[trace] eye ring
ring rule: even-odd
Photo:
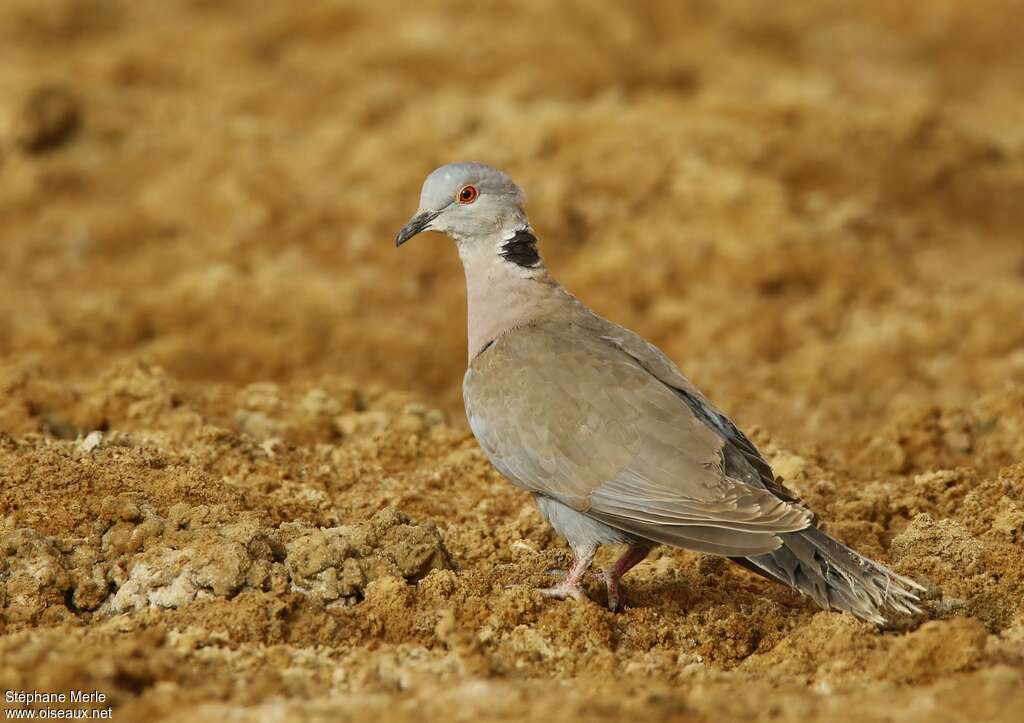
[[[479,194],[477,188],[473,185],[466,185],[460,189],[456,196],[456,201],[461,204],[469,204],[476,200]]]

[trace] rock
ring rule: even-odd
[[[259,440],[265,440],[279,437],[282,433],[284,427],[281,422],[259,411],[239,410],[235,416],[235,422],[239,430]]]
[[[64,593],[71,588],[71,579],[65,567],[60,549],[52,540],[30,529],[20,529],[0,539],[0,545],[5,557],[0,576],[4,590],[4,619],[18,622],[39,622],[47,617],[46,610],[63,608]]]
[[[378,410],[349,413],[336,417],[334,421],[335,429],[341,434],[346,437],[372,434],[387,429],[391,421],[391,417],[386,412]]]
[[[1008,542],[1018,544],[1024,541],[1024,508],[1005,496],[1000,499],[995,517],[992,526],[992,532],[1001,537]]]
[[[982,558],[982,545],[959,523],[950,519],[934,520],[930,514],[923,513],[914,517],[909,526],[891,542],[890,553],[895,560],[914,558],[939,567],[948,573],[960,576],[971,573]]]
[[[207,597],[230,598],[245,590],[285,592],[290,589],[309,595],[326,604],[353,604],[362,600],[369,582],[388,577],[414,584],[431,569],[450,568],[449,556],[434,525],[417,525],[396,509],[385,509],[364,523],[319,529],[303,523],[287,523],[277,528],[262,527],[254,515],[235,516],[220,507],[175,505],[166,519],[123,495],[103,500],[103,518],[94,538],[57,540],[23,528],[0,537],[4,560],[0,573],[0,600],[4,619],[14,622],[33,622],[87,612],[103,616],[136,612],[149,608],[178,608]]]
[[[366,585],[382,577],[396,577],[415,583],[432,569],[451,568],[449,557],[434,526],[412,524],[406,516],[393,508],[388,508],[376,514],[369,522],[356,525],[313,530],[294,539],[288,546],[286,565],[296,589],[306,592],[326,603],[341,600],[353,602],[363,598]]]
[[[92,452],[101,446],[103,439],[103,433],[97,430],[94,430],[87,435],[79,444],[79,451],[86,453]]]

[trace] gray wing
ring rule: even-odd
[[[654,376],[675,391],[704,423],[722,438],[723,446],[724,470],[728,476],[768,490],[787,502],[797,502],[796,497],[781,482],[781,478],[776,478],[771,468],[752,441],[723,413],[719,410],[687,379],[673,362],[658,348],[635,333],[595,315],[590,314],[581,318],[582,325],[623,350]]]
[[[503,335],[473,361],[464,381],[464,396],[470,425],[485,452],[501,473],[521,487],[555,499],[619,529],[656,541],[695,550],[730,556],[759,554],[776,549],[781,543],[776,534],[806,528],[811,518],[806,510],[749,481],[731,476],[728,447],[721,434],[678,393],[607,335],[573,322],[535,324]]]

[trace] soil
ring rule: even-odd
[[[224,0],[5,0],[0,13],[0,687],[18,691],[102,691],[117,721],[278,720],[978,721],[1019,719],[1024,706],[1024,249],[1024,7],[1019,2],[817,3],[608,2],[261,3]],[[525,189],[542,250],[555,275],[599,312],[655,341],[756,440],[775,469],[840,539],[928,586],[923,615],[885,630],[828,611],[720,559],[661,548],[626,578],[624,613],[610,614],[595,582],[589,602],[551,602],[533,591],[568,554],[528,499],[492,470],[467,430],[458,394],[465,361],[464,288],[451,243],[425,235],[396,252],[391,239],[415,208],[422,177],[439,163],[470,158],[505,168]]]

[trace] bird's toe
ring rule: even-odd
[[[537,589],[542,596],[560,599],[572,598],[578,600],[586,599],[585,593],[579,584],[573,584],[566,582],[561,583],[550,587]]]
[[[605,584],[607,595],[607,607],[611,612],[616,613],[621,612],[624,606],[621,597],[621,588],[618,580],[611,570],[602,570],[594,575]]]

